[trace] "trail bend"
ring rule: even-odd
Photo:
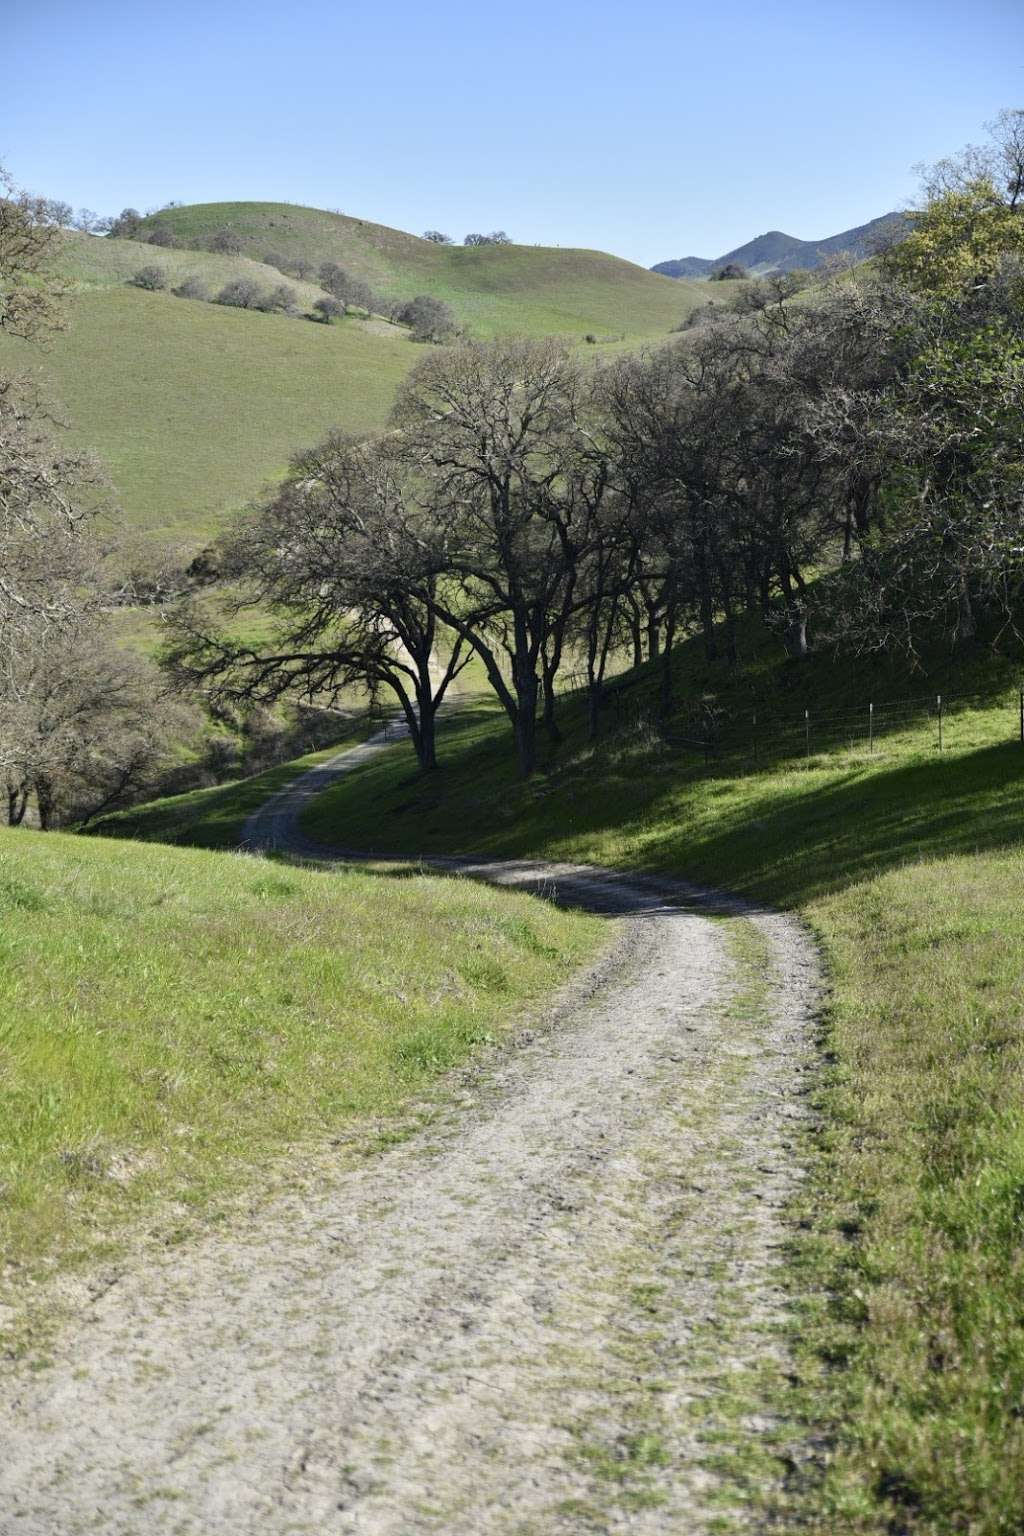
[[[820,982],[814,946],[797,922],[677,883],[568,864],[464,859],[426,860],[439,871],[512,885],[609,915],[615,932],[603,957],[509,1045],[458,1075],[439,1112],[409,1140],[275,1201],[235,1226],[126,1274],[67,1328],[48,1371],[7,1377],[0,1476],[0,1530],[7,1536],[286,1536],[357,1532],[367,1536],[552,1536],[556,1533],[700,1533],[720,1528],[722,1426],[741,1456],[779,1429],[745,1385],[767,1366],[786,1369],[781,1250],[787,1236],[785,1208],[802,1180],[799,1150]],[[298,823],[307,800],[383,746],[381,735],[296,779],[249,819],[247,846],[320,858],[351,857],[310,842]]]

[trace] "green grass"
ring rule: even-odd
[[[707,294],[707,285],[686,285],[601,253],[516,246],[484,249],[442,248],[396,231],[316,210],[273,204],[217,204],[172,210],[162,215],[186,238],[203,238],[229,223],[243,238],[248,254],[237,257],[68,234],[60,266],[73,285],[69,330],[54,337],[46,352],[0,335],[0,367],[35,373],[64,410],[75,441],[95,452],[109,473],[128,534],[192,551],[211,540],[227,517],[282,474],[292,453],[317,441],[329,428],[366,434],[384,429],[399,382],[422,354],[403,328],[352,317],[328,327],[302,318],[260,314],[134,289],[126,281],[144,263],[164,266],[174,283],[198,275],[213,293],[232,277],[252,276],[265,288],[283,279],[258,259],[269,252],[338,260],[391,295],[435,294],[451,303],[471,334],[483,338],[503,333],[609,338],[604,347],[586,347],[587,356],[662,337]],[[286,278],[307,308],[321,290]]]
[[[832,1448],[804,1489],[803,1519],[820,1533],[994,1536],[1018,1531],[1024,1464],[1024,756],[1007,687],[1014,668],[979,657],[960,677],[974,689],[988,674],[994,701],[956,716],[940,758],[928,723],[884,738],[873,757],[860,746],[782,762],[761,773],[703,764],[660,745],[642,722],[595,749],[586,745],[571,702],[562,708],[567,740],[532,783],[516,783],[506,726],[489,705],[467,710],[443,727],[441,771],[427,779],[415,776],[407,748],[398,747],[333,788],[306,815],[309,831],[350,845],[414,852],[474,850],[584,860],[678,873],[800,913],[820,937],[832,988],[825,1023],[812,1182],[800,1215],[806,1224],[793,1256],[793,1285],[801,1304],[796,1402],[828,1430]],[[747,673],[731,677],[683,648],[681,672],[687,691],[717,683],[717,697],[739,706],[753,680],[763,707],[849,702],[865,681],[821,658],[802,671],[752,643]],[[875,697],[925,686],[891,671],[870,678]],[[645,684],[635,691],[642,717]]]
[[[266,315],[151,293],[122,285],[86,290],[73,301],[69,331],[55,337],[47,353],[8,338],[0,340],[0,366],[39,374],[64,406],[75,440],[96,452],[112,479],[128,527],[167,543],[177,541],[193,549],[213,535],[225,516],[283,473],[290,455],[334,428],[365,433],[383,427],[397,386],[418,352],[401,333],[382,336],[355,318],[329,327],[278,315]]]
[[[291,259],[302,256],[316,264],[332,259],[382,292],[404,297],[426,292],[448,301],[471,333],[481,338],[509,332],[532,335],[566,335],[580,340],[586,333],[644,339],[663,336],[697,305],[712,297],[707,285],[669,279],[602,252],[534,246],[468,248],[439,246],[404,232],[343,215],[295,205],[267,203],[211,203],[166,210],[155,217],[183,240],[201,242],[220,229],[230,228],[241,241],[246,254],[259,260],[272,251]]]
[[[188,278],[199,278],[212,298],[227,283],[236,279],[250,279],[266,290],[286,282],[295,290],[297,302],[307,308],[324,293],[317,284],[283,277],[280,271],[248,256],[233,256],[210,252],[155,247],[147,243],[127,240],[114,240],[65,231],[58,264],[61,274],[72,282],[77,290],[125,285],[142,266],[155,265],[166,271],[169,287],[177,286]]]
[[[216,849],[235,849],[241,842],[245,820],[278,790],[308,769],[338,754],[342,740],[358,743],[380,725],[359,714],[332,746],[308,754],[251,777],[185,792],[100,818],[87,828],[88,834]]]
[[[478,1043],[498,1038],[530,1002],[558,983],[600,943],[601,921],[555,910],[534,898],[437,878],[384,879],[367,873],[293,868],[244,856],[6,829],[0,832],[0,1265],[4,1302],[24,1302],[44,1275],[92,1259],[140,1228],[168,1241],[245,1185],[256,1193],[273,1185],[281,1154],[302,1145],[307,1165],[317,1147],[399,1110]]]

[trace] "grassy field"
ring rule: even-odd
[[[677,283],[601,253],[534,248],[446,249],[395,231],[326,213],[280,205],[232,204],[173,210],[163,215],[187,238],[201,238],[230,222],[252,255],[234,257],[67,234],[60,265],[73,286],[68,331],[55,336],[45,352],[0,335],[0,367],[36,374],[64,412],[75,440],[96,453],[112,480],[127,536],[193,552],[211,540],[228,515],[281,475],[291,454],[334,428],[366,434],[384,428],[398,384],[422,354],[403,328],[351,316],[328,327],[303,318],[256,313],[134,288],[126,280],[145,263],[164,266],[173,284],[198,275],[213,293],[234,276],[251,276],[265,289],[282,282],[281,273],[250,258],[273,253],[339,260],[391,294],[433,293],[450,301],[473,336],[487,337],[506,332],[601,337],[603,345],[585,348],[589,356],[662,337],[707,294],[707,286]],[[288,278],[302,305],[308,307],[321,290]]]
[[[126,284],[142,266],[154,265],[163,269],[171,289],[191,277],[200,280],[212,298],[225,284],[235,279],[250,279],[265,289],[272,289],[285,281],[278,270],[248,256],[158,247],[143,242],[115,240],[65,230],[58,265],[61,274],[72,282],[76,291]],[[300,305],[309,307],[324,291],[315,284],[287,278]]]
[[[327,327],[302,320],[221,307],[119,285],[85,291],[74,300],[69,331],[55,338],[46,354],[11,339],[0,339],[0,365],[39,373],[65,408],[75,440],[95,451],[111,476],[129,528],[194,549],[211,537],[230,510],[239,507],[285,469],[289,456],[333,428],[366,433],[384,425],[396,387],[416,355],[403,333],[380,335],[355,318]]]
[[[110,1252],[124,1236],[142,1231],[172,1241],[244,1186],[258,1194],[273,1186],[277,1154],[303,1146],[307,1154],[398,1110],[477,1043],[499,1037],[529,1003],[563,979],[600,942],[600,921],[555,911],[536,899],[436,878],[382,879],[369,874],[291,869],[249,857],[6,829],[0,835],[0,1300],[24,1303],[42,1278]]]
[[[785,1410],[826,1426],[830,1448],[793,1492],[808,1530],[854,1536],[993,1536],[1019,1531],[1024,1459],[1024,757],[1009,687],[1016,668],[978,656],[971,665],[945,663],[941,684],[992,693],[951,720],[939,756],[934,722],[896,724],[869,755],[864,741],[755,771],[667,749],[646,725],[650,683],[642,680],[630,696],[637,721],[595,748],[583,742],[581,713],[570,698],[561,706],[565,740],[531,784],[516,782],[506,723],[485,700],[448,719],[441,732],[442,768],[426,779],[415,776],[408,746],[397,746],[322,797],[307,813],[307,828],[322,838],[383,851],[468,851],[562,857],[679,873],[795,911],[814,927],[830,971],[831,995],[823,1030],[812,1175],[792,1256],[794,1293],[803,1299],[799,1323],[800,1376]],[[710,693],[738,713],[755,693],[762,708],[777,714],[899,696],[926,685],[893,669],[854,672],[823,657],[794,669],[750,632],[746,670],[734,675],[702,661],[694,645],[681,650],[680,689],[689,698]]]
[[[240,239],[245,254],[259,261],[275,252],[291,260],[301,256],[317,265],[332,259],[380,291],[400,298],[426,292],[448,301],[471,334],[483,338],[510,331],[532,335],[564,335],[580,340],[587,333],[643,340],[663,336],[693,308],[709,299],[708,285],[670,280],[603,252],[535,246],[443,247],[395,229],[327,211],[286,204],[260,203],[213,203],[166,210],[150,219],[170,229],[183,241],[202,243],[218,230],[229,229]]]

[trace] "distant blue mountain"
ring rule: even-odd
[[[651,271],[676,278],[705,278],[718,269],[730,263],[739,264],[752,275],[758,276],[773,272],[816,268],[830,255],[846,254],[858,261],[866,259],[884,245],[902,237],[908,227],[906,215],[892,211],[863,225],[821,240],[801,240],[777,230],[770,231],[715,259],[690,256],[656,264]]]

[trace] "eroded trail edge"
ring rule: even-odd
[[[784,1212],[802,1177],[799,1150],[820,982],[813,944],[795,921],[684,885],[574,865],[465,859],[427,861],[438,870],[522,887],[614,917],[617,935],[596,968],[573,982],[540,1025],[462,1077],[442,1112],[409,1141],[265,1210],[240,1230],[214,1236],[126,1278],[68,1332],[51,1370],[9,1381],[0,1487],[0,1530],[54,1536],[82,1533],[433,1533],[682,1532],[716,1531],[727,1507],[741,1528],[755,1520],[751,1488],[777,1475],[767,1450],[785,1430],[772,1422],[763,1378],[785,1368]],[[309,843],[297,824],[303,804],[381,745],[377,738],[294,781],[248,822],[248,845],[319,857],[352,857]]]

